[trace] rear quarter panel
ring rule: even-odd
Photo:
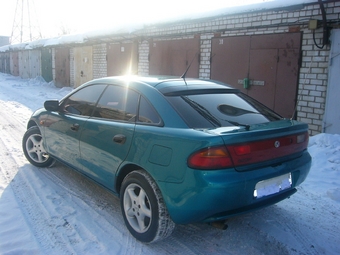
[[[138,165],[150,173],[155,180],[169,182],[182,182],[187,168],[187,159],[191,153],[201,148],[218,145],[223,145],[223,141],[221,137],[214,135],[191,129],[172,128],[137,125],[135,131],[133,142],[131,146],[130,151],[125,163],[131,162]]]

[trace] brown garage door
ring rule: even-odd
[[[112,76],[128,74],[138,74],[138,43],[123,43],[119,44],[107,44],[107,72],[108,76]]]
[[[158,41],[150,42],[150,52],[149,73],[152,75],[164,75],[181,76],[185,71],[191,62],[193,62],[186,76],[193,78],[198,78],[199,72],[199,67],[200,39],[198,38],[176,40]]]
[[[234,37],[221,37],[212,39],[212,49],[211,78],[225,82],[239,89],[243,92],[253,97],[280,114],[284,117],[291,118],[294,112],[295,108],[297,93],[299,62],[301,42],[301,33],[288,33],[284,34],[262,35]],[[245,86],[243,81],[248,81],[249,86]]]

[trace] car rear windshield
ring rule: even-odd
[[[217,94],[203,94],[183,95],[167,96],[168,101],[171,103],[176,110],[191,128],[208,128],[249,125],[269,122],[283,119],[279,115],[257,101],[242,93],[219,93]]]

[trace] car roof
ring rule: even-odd
[[[188,78],[182,78],[171,76],[114,76],[112,77],[108,77],[97,79],[86,84],[97,82],[104,83],[102,82],[114,84],[112,83],[127,84],[132,85],[134,82],[137,86],[142,84],[146,85],[151,86],[158,90],[165,95],[177,95],[201,93],[235,93],[239,92],[239,90],[219,81]]]

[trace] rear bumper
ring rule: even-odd
[[[223,170],[205,171],[188,169],[184,180],[181,184],[161,182],[159,184],[163,194],[167,194],[164,198],[170,214],[174,222],[180,224],[186,224],[196,222],[208,222],[226,219],[239,214],[247,212],[274,204],[290,196],[296,192],[295,188],[305,180],[309,172],[311,165],[311,157],[306,150],[299,158],[271,166],[264,167],[259,169],[250,171],[238,172],[233,169]],[[254,198],[254,192],[255,186],[258,182],[279,176],[290,172],[292,176],[292,187],[276,194],[260,198]]]
[[[287,191],[281,192],[273,196],[271,196],[263,200],[248,205],[241,208],[236,209],[228,211],[224,211],[224,212],[213,215],[208,218],[204,219],[203,222],[210,222],[222,220],[233,217],[234,216],[239,215],[243,213],[247,213],[265,207],[272,205],[290,197],[292,195],[297,192],[296,188],[293,188]]]

